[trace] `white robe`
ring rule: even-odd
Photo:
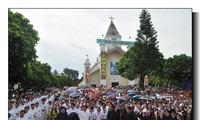
[[[47,109],[48,109],[46,105],[45,104],[41,106],[41,113],[40,120],[47,120]]]
[[[98,112],[100,113],[96,112],[95,115],[95,120],[100,120],[104,117],[103,116],[102,112]]]
[[[107,119],[107,115],[109,113],[107,111],[103,112],[103,110],[101,113],[102,119]]]
[[[94,120],[95,118],[95,113],[94,112],[90,112],[89,115],[89,120]]]
[[[89,120],[90,113],[86,111],[87,112],[81,111],[80,114],[80,120]]]
[[[77,113],[79,116],[79,110],[75,108],[73,109],[70,108],[68,111],[68,115],[73,112]]]
[[[10,117],[9,120],[14,120],[18,117],[17,114],[18,113],[19,114],[17,110],[16,109],[12,109],[8,112],[10,113]]]
[[[24,116],[23,118],[18,117],[18,118],[15,119],[17,120],[30,120],[28,118]]]
[[[28,114],[28,116],[29,120],[37,120],[36,117],[36,109],[29,109]]]

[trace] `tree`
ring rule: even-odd
[[[76,70],[65,68],[63,71],[63,73],[67,76],[68,80],[68,84],[73,85],[77,85],[79,82],[78,76],[79,74],[77,70]]]
[[[47,87],[50,87],[51,86],[53,81],[53,77],[51,71],[51,66],[46,63],[42,63],[39,61],[37,61],[33,63],[31,67],[31,69],[32,73],[30,75],[29,73],[29,78],[28,80],[23,82],[23,84],[24,88],[28,88],[26,89],[31,88],[36,90],[39,89],[43,90]]]
[[[30,21],[21,14],[19,13],[13,13],[9,8],[8,15],[8,32],[9,52],[9,87],[12,88],[14,84],[21,83],[28,80],[29,76],[28,76],[31,71],[31,65],[36,59],[37,58],[35,46],[39,40],[38,33],[37,31],[33,29],[33,25],[30,24]]]
[[[181,80],[191,79],[192,77],[192,57],[188,56],[184,54],[180,54],[182,55],[174,55],[171,59],[171,57],[165,60],[164,65],[164,71],[165,75],[164,77],[169,80],[172,80],[174,84],[181,85],[179,84],[183,81]]]
[[[136,40],[133,47],[129,48],[128,50],[118,64],[117,67],[120,73],[120,75],[131,80],[137,76],[141,77],[140,78],[140,88],[143,88],[144,86],[144,76],[152,73],[156,73],[156,71],[162,69],[163,56],[162,53],[159,52],[159,48],[157,38],[157,33],[155,30],[151,21],[151,16],[148,12],[147,10],[143,9],[139,18],[140,18],[140,29],[136,32],[138,32]]]

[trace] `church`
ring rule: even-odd
[[[92,66],[89,60],[89,58],[87,58],[84,64],[84,71],[83,79],[79,84],[79,86],[83,85],[100,86],[102,85],[107,86],[113,86],[111,87],[118,86],[126,86],[132,84],[134,84],[135,81],[129,81],[129,80],[122,77],[119,74],[115,67],[116,67],[116,63],[119,62],[120,58],[125,54],[125,51],[121,48],[121,44],[105,44],[105,42],[110,43],[126,43],[122,41],[121,40],[121,36],[118,31],[114,24],[112,18],[111,21],[104,39],[100,40],[102,41],[98,40],[97,38],[97,43],[100,41],[100,53],[96,61]]]

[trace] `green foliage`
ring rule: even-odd
[[[149,85],[156,86],[157,86],[157,87],[162,85],[162,79],[158,76],[153,76],[155,75],[151,76],[148,77],[149,81]]]
[[[78,71],[66,68],[63,70],[63,72],[69,79],[74,80],[78,77],[79,74]]]
[[[144,9],[141,14],[140,17],[140,30],[136,31],[138,32],[136,40],[137,40],[134,45],[134,46],[129,49],[128,50],[120,61],[117,65],[117,69],[119,70],[121,76],[122,76],[131,80],[133,80],[135,77],[140,76],[140,87],[143,88],[144,82],[144,76],[156,71],[162,69],[163,57],[162,53],[159,52],[159,48],[157,38],[157,33],[155,30],[151,21],[151,16],[149,12],[148,14],[148,11]]]
[[[182,55],[174,55],[173,58],[169,58],[165,60],[164,65],[164,70],[165,76],[163,76],[167,79],[170,79],[178,83],[179,85],[181,82],[181,80],[186,80],[184,79],[192,78],[192,57],[188,56],[184,54],[180,54]]]
[[[60,73],[55,70],[52,74],[51,71],[51,66],[46,63],[41,63],[40,61],[36,61],[37,56],[35,46],[39,40],[38,34],[36,30],[33,29],[33,25],[31,25],[29,20],[19,13],[13,13],[10,9],[8,15],[9,23],[8,27],[9,53],[9,85],[10,89],[8,90],[12,90],[12,89],[15,84],[19,84],[21,88],[25,90],[25,91],[30,89],[30,88],[36,91],[43,90],[45,90],[45,88],[53,86],[58,87],[78,85],[80,81],[78,78],[79,73],[78,72],[78,71],[66,68],[63,71],[63,73]]]
[[[33,25],[30,24],[30,21],[21,14],[19,13],[13,13],[10,9],[8,12],[8,33],[9,53],[9,87],[13,88],[12,87],[13,85],[17,83],[22,83],[28,80],[29,78],[29,76],[28,76],[31,71],[31,64],[37,59],[36,52],[35,46],[39,40],[38,33],[37,31],[33,29]]]
[[[51,69],[50,65],[49,65],[46,63],[42,63],[38,61],[36,61],[36,63],[35,61],[33,65],[32,63],[31,71],[32,69],[32,74],[29,76],[31,76],[27,84],[25,85],[23,86],[28,86],[26,85],[29,83],[30,84],[31,82],[31,86],[29,87],[35,87],[36,89],[40,88],[38,89],[45,89],[45,87],[49,87],[52,83],[53,79],[53,77],[51,73]]]
[[[72,86],[77,86],[80,81],[78,78],[79,73],[78,72],[78,71],[71,69],[65,68],[63,71],[63,73],[58,73],[56,70],[52,73],[54,78],[54,81],[57,81],[52,84],[57,87]]]

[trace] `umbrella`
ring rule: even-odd
[[[133,96],[125,95],[127,96],[123,96],[125,100],[133,98],[131,97]]]
[[[172,96],[168,93],[164,93],[164,94],[161,95],[163,96]]]
[[[80,95],[80,93],[74,92],[76,93],[72,93],[68,96],[73,97],[79,97]]]
[[[132,97],[134,100],[138,100],[140,96],[141,98],[141,95],[140,95],[136,95]]]
[[[152,97],[156,98],[160,96],[160,95],[156,93],[152,93],[151,95],[150,93],[150,97]]]
[[[69,87],[67,90],[67,91],[73,93],[71,92],[76,92],[78,89],[78,87]]]
[[[101,95],[106,95],[107,92],[105,91],[101,91]]]
[[[142,94],[140,95],[134,95],[132,98],[135,100],[139,100],[140,97],[145,96],[147,95]]]
[[[91,91],[91,88],[86,88],[83,90],[87,91]]]
[[[67,89],[67,93],[72,93],[78,91],[77,89],[71,88],[69,89]]]
[[[130,93],[134,93],[138,91],[134,90],[131,89],[126,92]]]
[[[100,95],[96,93],[94,94],[93,94],[89,97],[94,98],[95,98],[99,99]]]
[[[153,99],[149,96],[146,95],[144,96],[139,97],[140,100],[151,100]]]
[[[114,94],[116,92],[112,91],[108,91],[107,94],[108,95]]]
[[[116,95],[118,94],[115,93],[111,94],[108,96],[110,98],[114,98],[118,96]]]
[[[161,99],[164,98],[172,98],[173,96],[167,93],[163,93],[165,94],[161,94],[160,96],[157,97]]]

